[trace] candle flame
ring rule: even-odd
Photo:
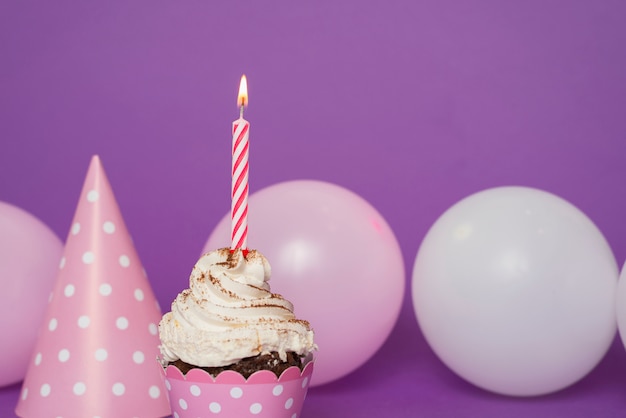
[[[238,107],[244,108],[243,107],[247,106],[248,102],[247,80],[245,75],[242,75],[240,83],[238,96],[237,103]]]

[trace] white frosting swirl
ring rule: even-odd
[[[292,351],[300,355],[306,355],[314,349],[313,334],[308,322],[294,318],[292,304],[279,295],[271,293],[268,281],[272,271],[266,258],[255,250],[250,250],[245,257],[240,249],[232,251],[225,248],[202,255],[194,267],[190,277],[190,287],[179,294],[171,306],[171,311],[164,315],[159,325],[161,343],[160,347],[164,362],[179,360],[201,367],[216,367],[229,365],[244,358],[275,351],[285,360],[287,352]]]

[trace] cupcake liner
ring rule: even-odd
[[[290,367],[278,377],[272,372],[265,370],[256,372],[247,379],[237,372],[231,371],[224,371],[215,378],[202,369],[191,369],[185,376],[178,368],[170,365],[162,369],[166,388],[168,392],[173,418],[204,417],[237,417],[298,418],[306,396],[314,366],[314,361],[309,361],[302,370],[295,366]]]

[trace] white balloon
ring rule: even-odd
[[[505,395],[532,396],[554,392],[577,382],[596,366],[606,353],[616,334],[615,300],[618,269],[613,253],[601,232],[585,214],[562,198],[540,190],[523,187],[502,187],[483,191],[467,197],[451,207],[434,223],[422,242],[415,261],[412,279],[412,293],[415,313],[426,340],[442,361],[459,376],[484,389]]]
[[[624,263],[621,272],[618,283],[617,292],[616,302],[617,320],[618,328],[621,340],[626,348],[626,263]]]

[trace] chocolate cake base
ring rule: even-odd
[[[281,360],[277,352],[272,352],[268,354],[262,354],[257,356],[245,358],[236,363],[230,365],[219,367],[201,367],[189,364],[180,360],[168,363],[178,368],[184,375],[190,370],[198,368],[206,371],[214,377],[223,371],[230,370],[240,373],[246,378],[255,372],[261,370],[268,370],[274,372],[278,378],[283,371],[292,366],[298,366],[302,371],[302,358],[293,352],[287,352],[287,358],[285,362]]]

